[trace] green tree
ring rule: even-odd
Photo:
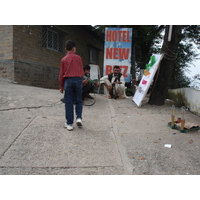
[[[195,25],[190,26],[186,25],[182,27],[182,31],[181,40],[179,44],[178,50],[178,54],[174,64],[174,67],[171,79],[170,81],[169,88],[173,89],[175,88],[188,87],[190,84],[192,80],[185,75],[185,72],[189,74],[189,69],[188,69],[192,63],[194,61],[198,59],[199,53],[197,53],[197,48],[199,48],[200,42],[200,26]]]
[[[149,100],[149,104],[159,105],[163,105],[165,101],[165,97],[166,97],[169,86],[169,84],[174,68],[174,64],[178,54],[178,49],[179,43],[181,39],[181,30],[182,26],[178,25],[173,26],[173,27],[171,39],[170,41],[168,40],[169,30],[169,26],[166,27],[164,41],[162,47],[162,52],[164,56],[160,64],[160,68],[158,72],[159,72],[157,79],[154,83],[153,89],[150,96]]]
[[[164,57],[162,61],[161,61],[158,79],[154,84],[153,88],[154,88],[151,94],[149,101],[150,104],[159,105],[164,105],[166,95],[169,87],[173,88],[184,87],[188,86],[192,80],[185,76],[184,72],[192,61],[196,59],[198,55],[195,50],[194,41],[198,46],[200,43],[200,30],[199,26],[182,26],[174,25],[173,28],[172,37],[171,41],[168,41],[169,27],[168,25],[166,28],[164,42],[162,48],[162,53],[164,53]]]

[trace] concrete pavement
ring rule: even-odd
[[[144,102],[142,108],[137,107],[131,98],[120,100],[107,99],[107,95],[96,95],[96,103],[92,106],[84,106],[83,111],[83,128],[78,128],[75,124],[72,132],[64,128],[65,119],[64,116],[64,105],[60,100],[63,95],[57,90],[40,88],[21,85],[0,81],[0,174],[52,174],[73,175],[77,174],[81,175],[90,174],[98,175],[149,174],[200,174],[200,131],[193,133],[186,134],[170,128],[167,124],[170,120],[171,109],[170,105],[158,106],[152,106]],[[186,120],[199,124],[200,122],[200,117],[193,114],[187,111],[185,116]],[[181,113],[180,108],[176,108],[175,113],[178,117]],[[164,147],[164,144],[172,144],[171,148]]]

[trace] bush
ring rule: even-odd
[[[133,96],[133,92],[132,89],[128,88],[127,87],[125,92],[127,97],[128,96]]]

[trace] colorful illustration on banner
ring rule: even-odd
[[[146,80],[142,80],[142,84],[145,85],[147,84],[147,81]]]
[[[158,68],[163,57],[163,54],[159,55],[160,54],[155,54],[151,56],[149,62],[146,66],[146,69],[145,69],[141,80],[139,84],[139,88],[140,86],[142,90],[142,92],[137,89],[132,100],[135,102],[138,107],[140,107],[144,98],[147,93],[155,75]]]
[[[146,65],[146,70],[148,70],[149,71],[151,67],[155,64],[156,60],[155,56],[151,56],[150,59],[149,63],[147,64]]]
[[[144,71],[144,76],[147,76],[151,74],[146,68]]]

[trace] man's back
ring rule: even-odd
[[[83,70],[83,63],[81,57],[73,52],[68,52],[66,56],[62,58],[61,63],[63,69],[63,73],[64,77],[83,77],[84,73]]]

